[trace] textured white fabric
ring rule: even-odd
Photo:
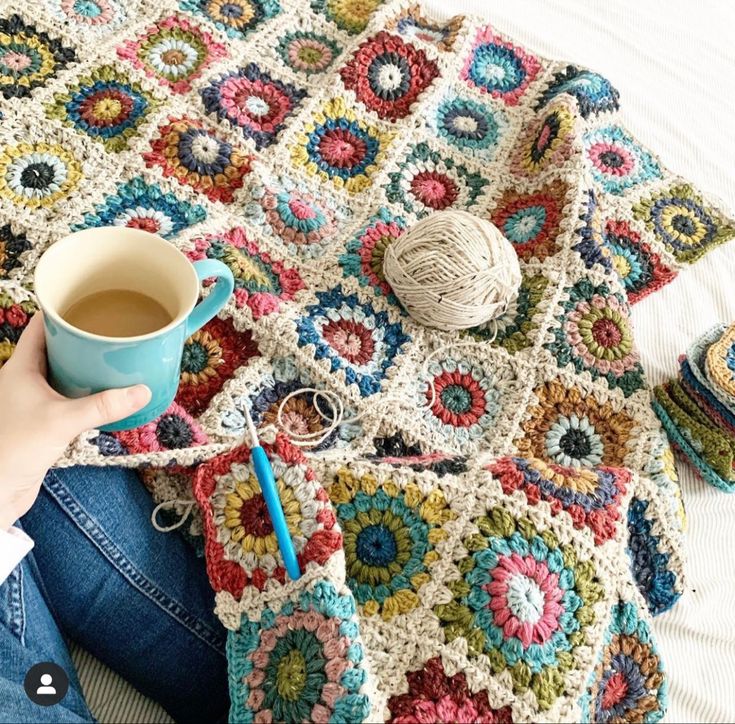
[[[33,547],[33,540],[18,528],[12,527],[7,531],[0,529],[0,584],[1,586],[13,570],[18,564]]]
[[[491,0],[430,0],[424,4],[445,15],[469,12],[487,16],[498,28],[525,45],[549,57],[570,59],[605,74],[620,91],[627,124],[639,139],[661,156],[665,164],[735,209],[735,145],[732,134],[735,127],[735,46],[731,40],[735,21],[735,3],[694,3],[683,0]],[[655,627],[671,679],[671,701],[667,721],[735,721],[735,554],[735,496],[729,497],[694,479],[690,471],[679,465],[690,524],[687,546],[692,588],[674,610],[658,619]],[[677,356],[695,336],[717,320],[735,320],[735,296],[730,285],[735,277],[735,248],[732,244],[706,257],[669,286],[633,308],[637,337],[645,366],[655,383],[675,373]],[[104,721],[149,721],[154,710],[140,698],[120,696],[113,679],[98,673],[96,678],[84,672],[81,680],[96,683],[94,691],[86,687],[91,702],[121,702],[125,710],[108,706],[96,714]]]

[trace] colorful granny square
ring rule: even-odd
[[[606,401],[599,401],[596,396],[575,385],[567,385],[560,380],[552,380],[537,387],[534,392],[537,402],[529,407],[526,420],[522,424],[523,437],[514,441],[518,451],[523,457],[540,459],[547,463],[570,467],[593,468],[600,465],[612,467],[624,467],[629,445],[635,438],[637,423],[623,410],[621,405]]]
[[[455,450],[465,454],[477,450],[479,442],[497,427],[501,412],[505,409],[517,386],[515,366],[510,363],[507,357],[486,355],[481,359],[471,358],[468,351],[459,349],[454,353],[450,346],[442,355],[436,355],[421,373],[412,406],[415,415],[419,415],[432,433],[432,443],[450,451]]]
[[[640,200],[633,208],[634,214],[654,235],[657,241],[680,262],[693,263],[711,249],[735,236],[735,227],[724,218],[718,210],[706,204],[698,193],[690,186],[684,183],[677,183]]]
[[[355,385],[362,397],[368,397],[381,391],[384,382],[402,349],[410,340],[400,322],[392,322],[387,312],[375,310],[370,302],[361,302],[355,294],[345,294],[340,285],[328,291],[315,293],[319,303],[306,307],[306,314],[297,320],[298,346],[318,360],[328,359],[331,372],[342,371],[346,385]]]
[[[190,415],[197,416],[206,409],[212,399],[237,370],[258,354],[257,346],[252,340],[252,336],[249,330],[241,332],[235,326],[232,320],[215,317],[185,341],[182,355],[180,379],[176,400]]]
[[[653,723],[661,721],[666,711],[668,700],[668,683],[663,672],[663,664],[653,640],[650,626],[633,602],[621,601],[612,608],[611,622],[605,634],[602,655],[590,678],[588,690],[579,702],[584,723],[623,721]]]
[[[24,233],[14,233],[13,229],[11,224],[6,224],[0,227],[0,280],[8,279],[15,270],[23,265],[22,255],[31,249],[31,244],[27,237]]]
[[[250,239],[244,229],[239,226],[221,233],[211,234],[194,240],[194,250],[186,255],[194,261],[207,258],[216,259],[226,264],[232,271],[235,281],[234,301],[238,307],[249,307],[255,320],[278,311],[283,302],[293,300],[295,293],[304,288],[304,284],[297,270],[289,267],[266,252],[260,249],[257,243]]]
[[[612,291],[606,283],[596,285],[589,279],[583,278],[571,287],[565,288],[560,302],[561,314],[552,330],[555,340],[544,345],[554,356],[558,366],[562,368],[571,363],[578,372],[588,372],[593,379],[604,378],[610,388],[619,389],[627,397],[643,387],[644,381],[639,355],[634,346],[628,301],[623,294]]]
[[[661,178],[661,170],[655,159],[620,126],[607,126],[602,128],[597,128],[584,134],[583,139],[584,151],[590,166],[593,179],[608,193],[618,195],[628,189],[651,180]]]
[[[352,194],[364,191],[372,185],[372,176],[378,171],[393,135],[361,119],[342,96],[328,100],[319,111],[314,112],[302,131],[296,135],[291,150],[291,159],[297,167],[302,167],[311,175],[317,176],[324,181],[330,181],[338,188],[343,188]]]
[[[357,99],[381,118],[392,120],[403,118],[410,114],[412,106],[420,95],[440,73],[437,64],[428,58],[423,51],[403,41],[400,37],[381,31],[358,46],[351,59],[339,72],[346,88],[355,92]]]
[[[126,149],[130,140],[147,117],[161,103],[137,83],[111,66],[99,67],[80,77],[62,93],[55,94],[53,103],[47,109],[48,116],[59,120],[101,142],[108,151],[121,151]]]
[[[74,50],[63,45],[58,39],[52,38],[46,33],[37,30],[34,26],[26,24],[20,16],[14,14],[7,18],[0,18],[0,92],[6,99],[27,97],[32,90],[43,85],[69,64],[75,61]]]
[[[243,39],[263,22],[276,16],[281,10],[279,0],[180,0],[179,6],[182,10],[203,16],[231,38]]]
[[[180,184],[190,186],[213,201],[233,202],[233,192],[243,186],[243,179],[250,171],[251,157],[244,151],[223,140],[197,120],[185,116],[180,118],[169,117],[169,122],[159,128],[159,135],[151,141],[151,151],[142,155],[148,167],[159,166],[165,177],[174,177]]]
[[[316,258],[322,255],[336,239],[344,223],[351,215],[350,209],[337,203],[328,195],[319,195],[286,175],[253,183],[250,189],[250,200],[245,207],[245,213],[250,223],[256,225],[262,233],[274,237],[286,246],[290,254],[311,258]]]
[[[559,95],[565,94],[573,96],[576,100],[580,115],[585,118],[602,113],[616,111],[619,106],[619,93],[603,76],[571,64],[556,72],[548,86],[541,95],[534,109],[539,110]]]
[[[6,292],[0,289],[0,369],[9,358],[13,352],[20,336],[33,315],[38,309],[33,301],[17,301]],[[0,249],[3,245],[0,241]]]
[[[491,215],[491,220],[513,245],[520,259],[527,261],[533,258],[543,261],[557,252],[560,248],[558,238],[561,232],[561,225],[567,200],[567,187],[560,180],[555,180],[531,193],[524,193],[512,188],[506,190],[498,201]]]
[[[118,56],[131,62],[136,67],[175,93],[185,93],[191,90],[191,81],[201,76],[203,70],[216,60],[226,57],[227,52],[224,46],[215,42],[213,36],[185,17],[174,15],[166,18],[151,26],[135,41],[127,40],[117,50]]]
[[[311,0],[311,9],[322,14],[342,30],[353,35],[358,34],[365,29],[372,13],[386,0],[361,0],[357,2],[349,0]]]
[[[445,142],[467,154],[482,160],[492,160],[499,144],[509,126],[505,112],[497,107],[491,107],[474,99],[451,93],[443,97],[429,119],[429,127]]]
[[[121,25],[128,19],[122,0],[45,0],[55,16],[72,26],[76,26],[80,30],[91,31],[104,36]]]
[[[114,195],[107,196],[93,211],[85,214],[82,222],[72,225],[74,231],[90,227],[109,226],[123,226],[140,229],[170,239],[183,230],[206,219],[206,212],[203,207],[181,200],[174,195],[163,191],[158,185],[148,184],[139,176],[130,181],[119,185]]]
[[[676,276],[676,272],[665,265],[661,259],[630,225],[627,221],[608,220],[605,227],[605,244],[610,253],[610,259],[613,267],[623,282],[630,304],[634,304],[641,299],[672,281]]]
[[[558,533],[556,527],[542,527],[514,506],[500,504],[489,507],[484,514],[474,517],[464,539],[453,546],[452,554],[460,577],[446,582],[453,599],[435,605],[433,610],[441,622],[447,642],[462,638],[471,659],[490,656],[495,674],[505,673],[504,684],[517,696],[533,691],[540,711],[548,710],[565,691],[571,677],[578,676],[584,658],[579,650],[591,645],[594,624],[598,619],[597,606],[606,596],[605,583],[596,570],[599,563]],[[531,596],[530,590],[542,592],[543,609],[538,617],[527,618],[515,602],[519,596]]]
[[[16,205],[32,209],[50,208],[73,191],[82,179],[82,163],[72,152],[57,144],[23,142],[0,148],[0,199],[6,199]]]
[[[441,23],[427,19],[422,13],[421,5],[416,4],[409,7],[388,24],[388,29],[394,31],[409,40],[415,40],[430,44],[442,51],[451,51],[464,20],[464,16],[454,16],[445,23]]]
[[[386,621],[399,614],[405,614],[422,605],[417,591],[425,583],[430,582],[429,566],[436,559],[435,546],[447,537],[443,525],[456,516],[451,512],[440,489],[422,490],[415,483],[399,484],[389,476],[378,480],[373,474],[356,475],[346,468],[340,468],[326,487],[344,536],[344,551],[350,589],[365,616],[380,615]]]
[[[228,633],[227,651],[233,674],[230,678],[231,721],[297,722],[347,722],[355,724],[371,720],[371,700],[365,692],[368,677],[354,600],[347,590],[340,594],[331,581],[323,580],[291,601],[272,603],[261,612],[259,621],[251,621],[243,616],[239,629]]]
[[[539,61],[521,48],[503,40],[493,32],[492,27],[488,26],[478,31],[471,51],[465,62],[460,75],[471,86],[502,100],[508,105],[517,105],[530,84],[541,70]]]
[[[552,514],[558,515],[564,510],[571,518],[576,529],[590,529],[598,546],[616,536],[621,518],[622,503],[631,480],[630,470],[600,467],[593,470],[549,464],[537,459],[507,458],[496,460],[488,468],[500,482],[505,494],[512,495],[515,490],[522,490],[529,504],[534,505],[542,500],[550,503]]]
[[[259,484],[254,472],[250,449],[242,446],[209,461],[198,468],[194,484],[194,495],[202,511],[205,532],[208,574],[215,591],[226,591],[239,600],[248,585],[262,591],[270,581],[284,583],[286,575],[276,537]],[[279,434],[274,444],[263,446],[271,463],[276,485],[294,547],[302,572],[310,564],[323,565],[342,545],[342,539],[326,494],[300,451]]]
[[[434,211],[450,208],[467,209],[474,205],[488,181],[478,173],[470,170],[463,164],[457,163],[452,156],[445,156],[434,150],[426,143],[422,142],[412,147],[399,166],[398,170],[388,174],[389,182],[384,188],[388,200],[403,206],[404,210],[421,218]]]
[[[241,128],[245,137],[254,140],[257,149],[261,149],[275,142],[278,134],[285,126],[286,119],[293,114],[297,105],[306,95],[306,91],[299,89],[292,85],[272,78],[269,74],[260,70],[256,64],[251,63],[247,67],[222,75],[201,91],[202,101],[207,112],[227,121],[233,126]]]
[[[322,73],[329,69],[336,58],[343,51],[336,41],[325,35],[314,31],[299,30],[289,31],[280,37],[276,50],[283,63],[293,71],[303,73],[308,76]]]

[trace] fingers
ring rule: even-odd
[[[32,318],[21,335],[11,358],[15,366],[21,366],[27,369],[44,373],[46,368],[45,339],[42,311],[38,311]]]
[[[73,428],[72,432],[74,435],[84,431],[117,421],[130,415],[144,407],[151,400],[151,392],[146,385],[136,385],[131,387],[106,390],[96,394],[81,398],[67,401],[63,403],[64,414],[69,423]]]

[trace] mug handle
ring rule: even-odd
[[[194,262],[193,267],[200,281],[212,277],[216,277],[217,281],[211,292],[198,304],[194,308],[188,317],[186,323],[186,336],[189,337],[214,317],[225,305],[234,291],[234,279],[231,269],[218,260],[207,259]]]

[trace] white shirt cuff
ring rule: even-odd
[[[33,540],[17,527],[11,527],[8,531],[0,530],[0,585],[2,585],[9,575],[33,547]]]

